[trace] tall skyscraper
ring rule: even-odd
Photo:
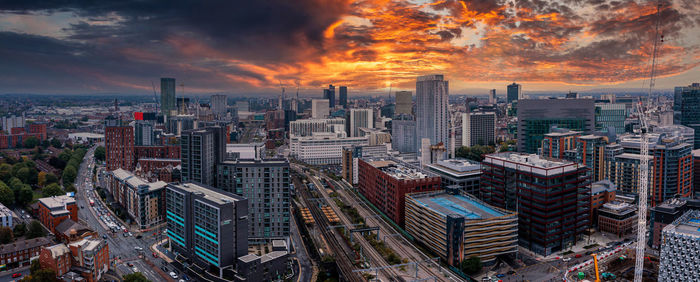
[[[343,108],[347,108],[347,86],[340,86],[339,89],[339,105],[343,106]]]
[[[374,128],[374,124],[373,113],[372,109],[350,109],[349,115],[349,119],[347,123],[349,126],[349,132],[350,137],[359,137],[360,133],[359,129],[360,127],[369,128]]]
[[[535,154],[540,147],[545,134],[550,132],[551,127],[555,125],[560,128],[566,128],[588,134],[594,130],[595,122],[595,108],[593,99],[526,99],[518,101],[517,118],[518,116],[517,131],[517,147],[519,152]]]
[[[415,135],[416,129],[416,123],[412,116],[407,114],[403,114],[394,118],[392,121],[391,135],[392,139],[392,148],[402,153],[416,152],[417,148]]]
[[[161,107],[161,111],[164,116],[171,116],[173,111],[177,110],[176,105],[176,86],[174,78],[161,78],[161,100],[160,105]]]
[[[183,131],[180,139],[181,153],[181,178],[183,182],[195,182],[208,185],[216,185],[216,164],[225,160],[226,150],[226,146],[225,133],[222,127],[215,126],[201,129],[196,129]]]
[[[416,144],[418,146],[423,138],[428,138],[432,145],[440,143],[448,144],[449,138],[449,119],[448,102],[449,96],[448,81],[445,81],[443,75],[426,75],[417,78],[416,87]]]
[[[324,119],[328,117],[329,116],[330,108],[330,104],[329,100],[323,99],[312,99],[312,118],[315,119]]]
[[[700,149],[700,83],[693,83],[693,84],[682,89],[680,109],[681,110],[680,119],[680,123],[695,130],[695,138],[694,149]]]
[[[395,110],[395,115],[399,115],[404,114],[412,115],[412,109],[413,105],[412,98],[412,92],[410,91],[396,91],[395,94],[396,105]]]
[[[227,96],[225,95],[212,95],[211,98],[211,108],[212,112],[215,116],[220,117],[225,116],[227,111]]]
[[[515,101],[523,99],[522,93],[522,89],[521,85],[514,82],[514,83],[507,86],[507,103],[512,103],[510,102]]]
[[[496,114],[493,112],[471,112],[471,113],[462,113],[462,146],[487,145],[495,144],[495,128]]]
[[[328,89],[324,89],[324,99],[327,99],[329,102],[329,108],[331,108],[335,107],[335,88],[333,85],[329,85],[329,87]]]
[[[489,92],[489,98],[488,96],[489,102],[489,104],[496,104],[497,102],[497,100],[496,89],[491,89]]]
[[[136,121],[134,126],[135,132],[135,140],[134,142],[135,146],[150,146],[154,145],[154,129],[152,124],[148,122],[144,121]]]
[[[134,128],[130,126],[106,126],[105,131],[106,166],[108,171],[111,171],[120,168],[131,171],[134,167],[135,163],[134,156]]]

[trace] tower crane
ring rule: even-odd
[[[281,80],[278,80],[279,82],[280,87],[282,92],[280,96],[279,97],[278,104],[279,110],[283,110],[283,101],[285,97],[285,89],[281,82]]]
[[[153,90],[154,98],[154,102],[156,106],[156,113],[158,113],[158,109],[159,103],[157,96],[157,95],[154,82],[152,80],[151,82]]]
[[[634,282],[642,282],[644,257],[646,245],[646,231],[647,233],[646,223],[648,199],[648,168],[649,142],[647,134],[648,128],[646,108],[640,98],[640,103],[638,104],[639,110],[641,142],[640,143],[640,173],[638,187],[639,198],[638,205],[638,212],[636,254],[634,277]],[[649,102],[655,83],[656,61],[659,43],[663,42],[663,36],[659,37],[659,31],[661,6],[660,1],[657,5],[657,16],[651,61],[649,86],[647,102]]]

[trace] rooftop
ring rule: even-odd
[[[204,185],[193,183],[186,183],[178,184],[172,183],[168,185],[186,191],[193,193],[198,194],[205,199],[218,204],[222,205],[243,200],[244,198],[233,194],[221,191],[217,191],[210,187]]]
[[[599,210],[599,212],[605,212],[605,211],[617,214],[625,214],[636,211],[636,207],[634,205],[627,203],[623,202],[613,201],[614,202],[605,203]]]
[[[419,193],[409,194],[408,197],[410,197],[422,205],[444,216],[451,215],[458,215],[463,217],[468,220],[481,220],[505,215],[505,213],[482,202],[477,199],[467,195],[453,195],[442,192],[430,192],[428,193]]]
[[[39,199],[39,202],[44,205],[49,209],[51,210],[58,209],[66,209],[66,206],[70,204],[74,204],[76,203],[74,198],[64,195],[59,196],[49,197]]]
[[[591,187],[591,192],[593,195],[606,191],[610,192],[616,190],[616,185],[609,180],[605,179],[591,184],[592,188]]]
[[[514,152],[503,152],[486,155],[484,161],[481,163],[488,163],[503,166],[514,169],[542,175],[554,175],[577,170],[579,168],[584,166],[569,161],[558,159],[548,158],[542,157],[536,154],[530,154]]]
[[[53,258],[56,258],[65,254],[70,253],[70,251],[66,245],[61,243],[62,244],[58,244],[51,246],[45,248],[50,251]]]
[[[457,176],[462,176],[466,175],[479,174],[481,173],[481,167],[480,163],[472,161],[467,159],[459,158],[453,159],[441,160],[436,163],[428,165],[429,168],[439,171]]]
[[[163,181],[152,182],[148,182],[136,176],[131,172],[121,169],[117,169],[111,172],[114,176],[114,177],[123,182],[134,188],[147,187],[149,192],[161,189],[165,187],[167,183]]]
[[[101,240],[93,239],[82,239],[82,240],[74,242],[69,244],[69,246],[79,246],[84,251],[89,251],[94,250],[98,248],[102,242]]]
[[[426,178],[434,176],[427,173],[427,172],[411,166],[407,164],[398,162],[390,159],[378,158],[367,158],[363,160],[379,170],[396,179],[403,180],[413,180]]]
[[[667,225],[663,230],[663,233],[675,233],[681,235],[686,235],[697,239],[700,238],[700,211],[696,210],[689,210],[671,224]]]
[[[38,238],[18,241],[4,245],[0,245],[0,255],[21,251],[49,244],[53,242],[46,237],[40,237]]]

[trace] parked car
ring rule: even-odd
[[[567,262],[572,260],[572,258],[568,257],[561,260],[564,262]]]
[[[14,273],[13,275],[12,273],[12,278],[18,278],[22,276],[22,273]]]
[[[176,273],[172,272],[169,273],[169,274],[173,279],[177,279],[178,277]]]
[[[134,265],[130,262],[128,262],[127,265],[129,267],[133,267]]]
[[[576,253],[575,258],[580,258],[583,256],[581,254],[577,254]]]

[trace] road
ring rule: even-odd
[[[313,269],[312,261],[302,241],[298,228],[296,218],[295,216],[291,216],[292,221],[290,225],[291,235],[291,239],[294,250],[293,256],[297,258],[297,262],[300,266],[301,270],[297,275],[300,275],[298,281],[311,281]],[[295,269],[295,272],[300,271]]]
[[[21,267],[13,269],[8,271],[0,272],[0,282],[2,282],[19,281],[21,278],[30,274],[29,267],[30,266],[24,266],[26,267]],[[13,273],[21,273],[22,275],[21,277],[17,278],[12,278]]]
[[[155,242],[158,237],[157,235],[155,239],[152,233],[131,233],[134,235],[125,237],[123,232],[114,232],[108,229],[105,220],[98,218],[101,216],[108,220],[117,223],[116,217],[98,198],[92,182],[92,170],[95,165],[94,158],[94,149],[97,147],[92,147],[86,154],[84,159],[79,169],[76,183],[76,200],[79,207],[79,218],[105,238],[109,245],[110,257],[114,263],[109,267],[121,275],[126,275],[134,272],[133,267],[129,267],[127,263],[133,264],[137,271],[142,273],[147,278],[152,281],[165,281],[171,279],[157,267],[164,265],[163,259],[152,257],[148,247]],[[89,197],[94,199],[94,207],[89,204]],[[149,262],[155,265],[155,269],[149,265]],[[136,250],[137,247],[141,248],[143,251]]]

